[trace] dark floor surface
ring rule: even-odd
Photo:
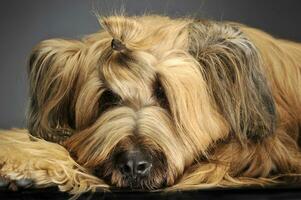
[[[152,199],[157,200],[177,200],[188,199],[211,200],[215,199],[222,200],[288,200],[301,200],[301,187],[284,187],[264,188],[266,189],[258,188],[228,189],[217,189],[203,190],[191,191],[179,192],[167,193],[133,192],[105,192],[107,193],[100,192],[84,194],[78,199],[101,200],[117,200],[123,199],[134,200],[139,199],[148,200]],[[33,189],[21,190],[17,192],[13,192],[4,190],[0,190],[0,199],[7,200],[13,199],[32,200],[51,200],[64,200],[70,198],[69,194],[58,192],[57,188],[48,188],[46,189]]]

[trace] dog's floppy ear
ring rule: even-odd
[[[161,87],[157,95],[159,100],[164,97],[163,106],[168,108],[175,123],[178,136],[182,139],[188,154],[199,155],[199,154],[206,155],[207,149],[209,145],[221,138],[223,138],[227,128],[222,117],[214,110],[211,104],[205,81],[202,77],[199,64],[189,53],[179,50],[172,50],[161,56],[165,59],[158,63],[158,79]]]
[[[80,56],[82,46],[81,42],[61,39],[52,39],[43,41],[36,46],[32,52],[29,62],[28,73],[30,88],[29,97],[30,95],[30,103],[28,113],[28,128],[31,134],[41,137],[47,140],[58,142],[69,136],[74,126],[74,113],[70,111],[71,107],[74,106],[72,100],[73,95],[77,92],[75,85],[79,78],[78,76],[80,68],[79,58]]]
[[[211,22],[196,22],[191,24],[189,29],[190,37],[190,52],[198,61],[202,67],[203,75],[207,82],[209,91],[219,110],[231,126],[232,131],[240,139],[247,138],[257,140],[266,136],[274,132],[276,116],[274,101],[262,71],[263,69],[261,60],[257,49],[252,43],[239,29],[239,25],[233,24],[222,24]]]

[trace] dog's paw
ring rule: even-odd
[[[28,188],[32,186],[33,186],[33,181],[30,179],[24,179],[16,180],[12,180],[4,176],[1,176],[0,174],[0,188],[6,188],[13,191],[18,191],[18,189]]]

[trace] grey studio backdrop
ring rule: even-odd
[[[147,12],[177,16],[185,16],[185,15],[218,20],[226,20],[235,21],[255,27],[260,28],[278,37],[289,39],[301,42],[301,1],[299,0],[127,0],[125,1],[111,0],[14,0],[0,0],[0,7],[0,106],[0,129],[26,126],[25,114],[27,106],[27,92],[28,88],[26,70],[27,61],[32,47],[40,41],[45,39],[57,37],[68,38],[79,38],[87,34],[98,31],[100,27],[93,11],[107,15],[113,10],[120,10],[123,6],[128,14],[139,14]]]

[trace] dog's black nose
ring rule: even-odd
[[[146,154],[139,150],[134,150],[123,153],[119,158],[118,163],[118,164],[120,172],[127,177],[132,179],[136,179],[148,175],[152,166],[152,164],[150,160],[146,155]]]

